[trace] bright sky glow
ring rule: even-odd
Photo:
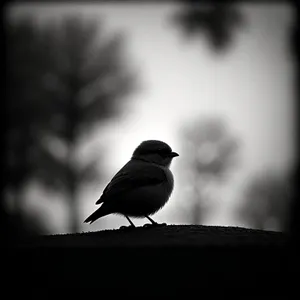
[[[162,5],[119,5],[115,3],[111,5],[84,5],[30,6],[20,5],[10,12],[16,16],[27,11],[37,16],[42,20],[53,15],[57,16],[71,11],[79,12],[85,16],[103,17],[105,27],[108,31],[122,30],[127,35],[126,50],[134,68],[140,69],[141,90],[132,96],[131,103],[123,118],[109,125],[104,135],[96,132],[85,150],[87,153],[97,151],[96,145],[105,143],[106,181],[82,191],[82,219],[95,209],[94,203],[105,185],[119,168],[128,160],[137,144],[146,139],[160,139],[170,144],[173,149],[181,154],[179,159],[183,159],[189,153],[180,153],[179,132],[185,122],[191,122],[196,116],[215,114],[225,117],[231,130],[242,139],[242,163],[226,188],[220,189],[219,204],[214,214],[206,222],[210,224],[232,225],[236,222],[232,213],[232,208],[240,196],[239,192],[249,174],[268,168],[284,170],[288,168],[292,161],[292,102],[293,95],[291,91],[293,74],[292,63],[288,55],[287,33],[293,18],[293,10],[287,5],[279,4],[265,5],[243,4],[242,8],[247,18],[247,27],[239,32],[233,48],[226,56],[218,58],[209,52],[205,40],[186,43],[178,28],[169,21],[177,6],[171,3]],[[175,160],[172,167],[176,181],[176,187],[169,204],[153,218],[169,223],[181,223],[180,219],[174,212],[184,197],[179,168]],[[66,214],[57,200],[53,206],[47,200],[47,213],[51,215],[54,230],[64,231]],[[87,231],[123,226],[127,221],[121,217],[109,216],[91,226],[83,225],[82,230]],[[37,191],[31,191],[36,199],[40,197]],[[144,220],[135,223],[143,224]]]

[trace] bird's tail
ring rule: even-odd
[[[101,207],[98,209],[87,218],[84,222],[85,223],[89,223],[91,224],[98,219],[108,214],[109,213],[105,212],[102,208],[101,210],[102,207]]]

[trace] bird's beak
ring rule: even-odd
[[[170,157],[173,157],[171,158],[179,156],[179,154],[175,152],[171,152],[170,155]]]

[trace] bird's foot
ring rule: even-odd
[[[122,226],[118,229],[121,230],[128,230],[126,231],[134,229],[136,227],[131,225],[129,226]]]
[[[160,227],[167,226],[167,224],[165,223],[148,223],[142,226],[146,228],[155,227]]]

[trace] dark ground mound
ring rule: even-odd
[[[268,246],[277,247],[281,247],[285,245],[286,237],[283,233],[279,232],[257,230],[238,227],[208,226],[191,225],[169,225],[169,226],[145,228],[141,227],[130,229],[105,230],[96,232],[87,232],[75,234],[66,234],[45,236],[29,239],[19,244],[23,247],[81,247],[86,248],[95,247],[99,248],[116,247],[124,247],[128,248],[145,247],[199,247],[203,248],[208,247],[233,247],[256,246],[264,247]]]
[[[96,232],[42,236],[24,240],[18,247],[7,249],[6,258],[8,268],[6,271],[8,282],[18,282],[18,287],[25,283],[27,287],[34,282],[34,286],[51,288],[55,287],[107,289],[111,291],[115,291],[125,288],[132,291],[141,289],[149,293],[166,291],[169,296],[179,288],[183,288],[201,290],[224,289],[236,292],[240,289],[257,292],[262,289],[277,293],[283,289],[287,293],[290,282],[290,278],[294,276],[292,270],[293,264],[291,252],[286,243],[288,238],[284,233],[249,229],[237,227],[205,226],[191,225],[168,225],[170,226],[147,228],[140,227],[130,230],[108,230]]]

